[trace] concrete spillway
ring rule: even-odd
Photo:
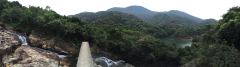
[[[77,65],[77,67],[94,67],[94,65],[93,58],[92,58],[90,49],[89,44],[88,42],[82,42],[79,55]]]

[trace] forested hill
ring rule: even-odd
[[[73,17],[74,17],[78,18],[83,21],[87,23],[96,25],[101,26],[101,25],[106,27],[109,26],[114,27],[114,26],[127,28],[127,29],[131,30],[135,30],[145,33],[153,35],[155,37],[159,38],[167,36],[169,36],[165,30],[159,27],[151,25],[146,23],[142,20],[131,14],[121,13],[123,12],[109,11],[100,11],[102,12],[93,13],[87,12],[89,13],[82,13],[74,15],[70,16]]]
[[[103,11],[95,13],[87,12],[81,13],[74,15],[70,15],[70,17],[73,17],[78,18],[83,21],[86,22],[93,22],[91,23],[97,22],[100,20],[105,19],[105,21],[115,21],[124,25],[129,26],[141,25],[145,25],[145,27],[148,26],[148,28],[143,28],[151,30],[151,33],[156,33],[155,36],[162,37],[189,37],[194,36],[198,34],[198,30],[201,26],[211,24],[215,24],[217,21],[213,19],[209,20],[210,19],[204,20],[201,19],[188,14],[180,11],[174,10],[167,12],[156,12],[152,11],[140,6],[130,6],[126,8],[119,8],[117,7],[106,10],[108,11]],[[117,18],[113,18],[111,17],[115,17],[119,16],[117,17],[123,20],[119,21],[113,20]],[[135,20],[139,21],[141,22],[136,23]],[[126,21],[127,21],[127,23],[123,23]],[[108,18],[107,20],[106,18],[107,16]],[[112,18],[113,19],[108,19],[110,18]],[[161,34],[159,32],[160,30]]]
[[[141,6],[130,6],[125,8],[115,7],[111,8],[106,11],[117,11],[125,13],[132,14],[142,19],[146,20],[152,17],[158,13],[156,12],[155,12]]]
[[[234,7],[229,10],[226,14],[224,14],[221,20],[217,21],[213,19],[208,19],[204,20],[187,15],[182,12],[176,11],[163,12],[159,18],[154,19],[160,24],[151,23],[133,14],[116,11],[103,11],[95,13],[88,12],[86,13],[82,13],[70,16],[63,16],[58,14],[49,7],[43,8],[32,6],[27,7],[23,6],[17,1],[10,2],[6,0],[0,0],[0,20],[2,29],[10,30],[16,33],[19,33],[26,37],[29,41],[29,45],[33,46],[36,44],[39,48],[46,49],[50,51],[57,51],[61,49],[68,56],[66,60],[72,63],[71,67],[75,67],[76,61],[79,54],[78,53],[81,42],[88,41],[90,44],[93,55],[99,54],[105,57],[106,56],[112,59],[117,60],[121,59],[137,67],[206,67],[240,67],[240,48],[239,44],[240,44],[239,38],[240,34],[240,7]],[[192,44],[189,46],[181,48],[177,47],[176,44],[171,44],[164,42],[165,39],[171,37],[173,38],[182,37],[181,39],[184,39],[184,37],[190,37],[187,39],[190,39]],[[15,64],[22,63],[17,60],[23,60],[23,58],[14,60],[11,64]],[[137,13],[153,12],[143,8],[143,12],[139,12]],[[162,13],[154,12],[152,18]],[[4,60],[6,58],[1,55],[0,58]],[[22,56],[25,56],[24,53],[18,53]],[[163,20],[158,20],[162,18],[167,18]],[[167,42],[173,42],[172,40]],[[192,23],[195,25],[190,25]],[[31,42],[35,40],[36,42]],[[1,64],[3,63],[1,59]],[[11,50],[13,52],[15,51]]]
[[[152,23],[158,24],[169,23],[173,22],[182,23],[189,24],[196,23],[200,23],[202,20],[203,22],[203,20],[199,18],[186,13],[181,11],[175,10],[168,11],[164,12],[160,12],[152,11],[143,7],[139,6],[128,6],[130,7],[122,8],[116,7],[108,9],[107,11],[117,11],[125,13],[132,14],[142,19],[147,22]]]
[[[224,14],[222,18],[217,25],[206,26],[205,31],[205,33],[201,35],[201,36],[194,39],[193,42],[192,47],[183,49],[184,50],[179,53],[181,54],[183,63],[187,63],[183,66],[187,66],[191,67],[191,65],[195,67],[239,67],[240,65],[240,51],[239,53],[240,47],[240,37],[239,39],[240,33],[240,16],[240,7],[232,7],[234,8],[230,8],[226,14]]]
[[[39,41],[44,41],[45,44],[40,44],[32,42],[31,41],[30,45],[36,45],[41,46],[48,45],[47,49],[54,51],[54,50],[63,49],[65,50],[72,59],[68,59],[69,61],[76,62],[74,58],[78,57],[77,51],[74,52],[74,50],[79,50],[81,42],[86,41],[90,42],[91,46],[93,50],[92,52],[102,52],[110,54],[111,57],[115,56],[117,57],[112,59],[121,59],[127,62],[136,66],[149,66],[156,67],[160,65],[167,66],[179,66],[178,55],[176,47],[172,44],[166,44],[160,41],[159,38],[169,35],[162,30],[162,28],[156,27],[145,23],[141,20],[132,15],[116,12],[101,12],[91,15],[101,16],[87,21],[77,19],[79,18],[62,16],[58,14],[54,11],[49,8],[50,7],[43,8],[31,6],[27,7],[23,6],[19,3],[15,1],[9,2],[6,0],[0,0],[0,20],[2,23],[1,25],[20,33],[25,33],[26,38],[29,39],[33,36],[39,36],[36,38],[40,38]],[[50,41],[44,40],[50,37]],[[170,56],[164,56],[166,55],[172,55]]]

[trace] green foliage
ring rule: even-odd
[[[238,7],[234,7],[230,9],[229,12],[224,15],[223,14],[223,19],[220,20],[218,25],[207,25],[200,29],[198,30],[203,32],[205,33],[195,39],[194,38],[192,47],[181,49],[180,48],[179,52],[181,59],[181,63],[187,66],[188,65],[193,65],[197,67],[238,67],[240,66],[239,61],[240,61],[239,56],[240,58],[239,47],[239,43],[240,45],[239,39],[240,32],[239,34],[239,24],[240,8]]]
[[[239,39],[240,35],[240,29],[239,31],[240,25],[240,7],[234,7],[230,9],[228,13],[224,15],[222,21],[221,19],[219,26],[218,24],[218,29],[217,36],[221,43],[222,42],[226,42],[229,46],[233,46],[237,48],[238,49],[240,49],[240,40],[239,42],[240,38]]]
[[[203,23],[196,27],[192,26],[185,26],[185,24],[175,24],[179,22],[170,20],[165,24],[158,26],[146,23],[140,19],[132,15],[119,12],[109,11],[105,11],[94,13],[83,13],[83,15],[75,15],[70,17],[62,16],[53,11],[48,7],[44,9],[39,7],[35,7],[31,6],[27,8],[22,6],[17,2],[8,2],[5,0],[0,0],[0,20],[7,25],[11,26],[15,30],[25,33],[31,34],[32,33],[36,33],[41,35],[61,38],[63,40],[73,43],[71,46],[75,46],[76,49],[79,49],[80,45],[79,44],[83,41],[89,41],[92,47],[93,46],[117,56],[122,59],[137,66],[160,67],[174,67],[179,66],[180,62],[183,64],[187,64],[192,61],[198,67],[238,67],[240,62],[239,50],[240,38],[239,40],[240,30],[239,20],[240,12],[239,7],[235,7],[229,10],[229,12],[223,16],[223,18],[217,26],[213,25],[208,22],[216,22],[213,20],[206,20],[206,25]],[[178,48],[172,44],[163,43],[161,39],[168,37],[187,37],[202,34],[193,39],[193,45],[190,47],[182,48]]]
[[[44,9],[39,7],[35,7],[31,6],[27,8],[22,6],[17,2],[11,2],[3,1],[4,3],[1,2],[1,14],[0,18],[6,25],[11,26],[14,30],[25,33],[30,34],[32,33],[52,37],[56,37],[69,42],[74,43],[70,46],[77,46],[74,48],[78,49],[80,46],[79,44],[83,41],[88,41],[92,44],[91,46],[97,47],[102,50],[109,52],[120,57],[120,59],[126,60],[126,61],[140,66],[144,64],[152,64],[151,62],[158,66],[159,65],[169,66],[170,64],[174,64],[174,66],[178,66],[178,54],[175,46],[171,45],[167,45],[161,42],[159,38],[163,37],[168,34],[164,30],[159,27],[147,24],[132,15],[127,14],[118,12],[98,12],[91,15],[90,18],[83,18],[80,20],[74,17],[70,17],[62,16],[53,11],[48,7]],[[82,20],[86,22],[82,22]]]
[[[167,66],[171,63],[175,63],[175,65],[178,65],[178,61],[174,61],[178,59],[178,52],[177,54],[176,48],[171,45],[166,45],[159,40],[163,33],[161,33],[157,32],[162,30],[161,29],[142,22],[142,21],[131,15],[126,14],[118,12],[101,12],[94,14],[90,14],[93,15],[98,16],[94,18],[92,17],[88,18],[89,19],[95,19],[88,22],[85,27],[86,29],[86,34],[83,35],[85,36],[89,36],[90,39],[87,41],[92,41],[96,46],[100,47],[104,50],[112,53],[119,56],[131,63],[136,64],[144,65],[145,64],[152,64],[152,63],[160,65],[167,65]],[[87,18],[85,18],[81,17],[82,20],[87,19]],[[163,62],[170,62],[165,64]],[[158,52],[162,52],[163,53],[158,53]],[[159,62],[161,63],[156,63]]]
[[[240,66],[239,62],[240,60],[240,55],[238,50],[233,47],[228,46],[221,44],[202,44],[198,43],[198,44],[193,45],[194,47],[182,49],[180,52],[181,60],[182,63],[191,64],[186,62],[193,62],[195,63],[191,65],[196,65],[196,67],[204,67],[202,66],[207,67],[236,67]]]

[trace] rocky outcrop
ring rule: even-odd
[[[12,31],[8,30],[7,30],[1,26],[0,27],[0,64],[1,62],[0,67],[69,67],[70,63],[68,61],[65,57],[64,55],[60,55],[57,53],[50,51],[35,47],[32,47],[28,45],[21,45],[21,42],[18,37],[16,33]]]
[[[0,55],[4,55],[6,52],[10,52],[15,48],[20,45],[20,43],[16,36],[11,32],[0,27]]]
[[[35,33],[32,34],[28,37],[29,41],[30,44],[28,44],[35,47],[44,48],[42,49],[47,49],[57,52],[64,53],[68,53],[72,55],[78,55],[78,50],[75,46],[74,47],[72,43],[67,42],[63,40],[61,40],[61,38],[46,36],[47,35],[33,34]]]
[[[57,53],[52,52],[41,49],[28,46],[24,46],[26,45],[22,46],[19,46],[21,47],[17,48],[13,54],[4,56],[3,61],[3,62],[6,66],[15,67],[68,67],[68,64],[63,64],[64,61],[60,58],[59,58]]]
[[[18,45],[19,47],[20,43],[16,37],[17,36],[13,36],[15,35],[13,34],[9,31],[2,27],[2,26],[0,23],[1,27],[0,25],[0,67],[2,67],[3,63],[2,64],[2,59],[1,58],[3,58],[3,56],[11,53],[14,52],[14,51],[17,47]]]

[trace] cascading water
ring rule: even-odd
[[[96,63],[104,67],[121,67],[121,64],[122,66],[125,62],[122,60],[118,61],[114,61],[105,57],[98,57],[100,58],[96,58],[95,61]]]
[[[18,37],[21,42],[22,45],[28,45],[26,38],[27,37],[25,37],[21,35],[19,35],[17,34]]]

